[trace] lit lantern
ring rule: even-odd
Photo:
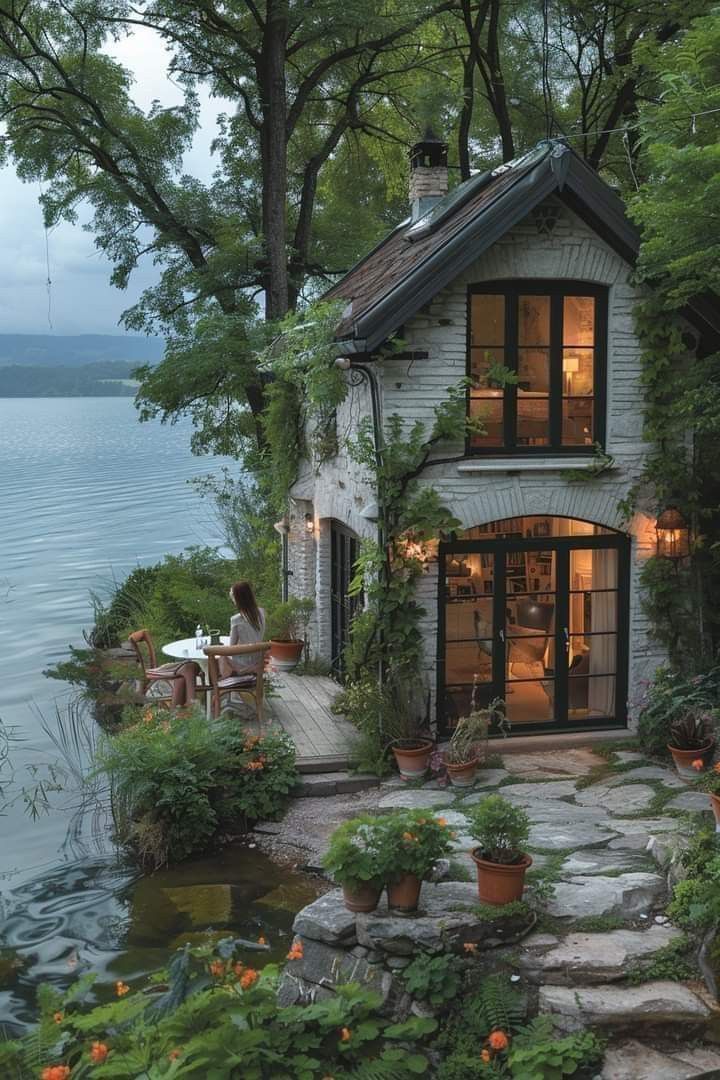
[[[690,552],[690,529],[685,519],[678,509],[674,507],[669,507],[660,513],[656,521],[657,551],[657,556],[677,560],[688,556]]]

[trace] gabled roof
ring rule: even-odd
[[[555,194],[631,265],[636,261],[641,235],[626,216],[623,202],[586,162],[564,143],[547,141],[506,165],[474,177],[454,189],[417,222],[404,221],[327,292],[326,299],[345,299],[349,302],[337,331],[347,353],[373,351],[478,257],[550,195]],[[707,298],[692,304],[685,313],[702,334],[720,334],[720,306]]]

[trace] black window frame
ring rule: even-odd
[[[508,368],[516,374],[518,369],[517,315],[519,296],[550,296],[550,342],[549,443],[541,446],[516,445],[517,391],[515,384],[505,386],[503,401],[504,446],[474,446],[470,435],[466,436],[465,456],[500,457],[543,457],[592,456],[597,443],[604,451],[606,438],[608,309],[608,287],[576,280],[528,279],[497,280],[468,286],[466,326],[466,372],[468,379],[466,398],[466,415],[470,415],[472,367],[472,296],[477,295],[503,295],[505,303],[505,361]],[[595,300],[593,408],[593,444],[562,444],[562,401],[563,299],[567,296],[592,296]]]

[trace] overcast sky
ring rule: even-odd
[[[49,233],[48,240],[51,285],[48,305],[46,245],[37,184],[21,183],[11,166],[0,171],[0,234],[4,256],[0,261],[0,333],[46,333],[67,334],[98,333],[119,334],[124,332],[118,324],[121,313],[135,301],[144,287],[156,280],[156,272],[150,262],[134,274],[128,289],[122,292],[109,284],[110,266],[95,248],[92,235],[77,225],[62,224]],[[181,101],[181,92],[166,78],[166,52],[155,35],[148,31],[141,31],[113,48],[114,54],[135,72],[135,101],[145,109],[155,97],[167,105]],[[215,116],[225,104],[205,97],[202,103],[202,124],[192,149],[185,158],[186,171],[202,179],[209,179],[213,166],[209,148],[215,133]]]

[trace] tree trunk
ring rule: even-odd
[[[263,178],[262,221],[265,255],[263,270],[265,297],[265,313],[268,320],[280,318],[288,312],[289,303],[286,241],[287,195],[286,100],[285,58],[288,29],[287,5],[284,0],[268,0],[267,4],[261,54],[257,68],[258,79],[261,91],[263,120],[261,138],[262,174]]]

